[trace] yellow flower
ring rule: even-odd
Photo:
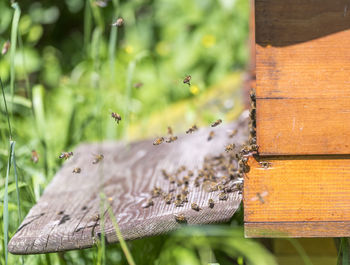
[[[196,85],[191,85],[189,89],[190,89],[190,91],[193,95],[197,95],[199,92],[199,87]]]
[[[202,37],[202,45],[207,48],[209,48],[215,45],[216,44],[216,40],[215,36],[210,34],[207,34]]]
[[[126,45],[124,49],[126,53],[131,54],[134,52],[134,48],[130,45]]]
[[[165,42],[159,42],[158,44],[157,42],[156,49],[155,47],[157,53],[161,56],[165,56],[169,54],[169,47],[167,43]]]

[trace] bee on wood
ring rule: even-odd
[[[160,137],[156,139],[155,140],[153,143],[153,145],[159,145],[163,143],[164,141],[164,137]]]
[[[233,129],[235,130],[230,131],[229,136],[228,134],[229,138],[231,138],[237,134],[238,130],[237,129]]]
[[[168,179],[171,184],[174,184],[175,182],[175,178],[172,176],[170,176],[169,179]]]
[[[183,82],[185,84],[189,84],[187,85],[191,86],[190,82],[191,80],[191,75],[187,75],[184,79]]]
[[[195,187],[199,187],[200,185],[199,179],[197,177],[194,181],[194,185]]]
[[[253,144],[251,145],[250,146],[250,150],[254,152],[258,152],[259,146],[257,144]]]
[[[221,192],[219,195],[219,200],[227,200],[228,199],[228,195],[224,192]]]
[[[225,147],[225,151],[228,152],[233,151],[235,147],[235,144],[230,144]]]
[[[187,220],[184,214],[180,213],[181,214],[174,215],[176,221],[180,223],[186,223],[187,221]]]
[[[186,134],[189,134],[194,132],[198,130],[198,129],[196,125],[194,125],[186,131]]]
[[[158,197],[162,195],[162,189],[156,186],[152,189],[151,194],[153,198]]]
[[[201,209],[196,203],[192,203],[191,206],[192,209],[196,211],[200,211]]]
[[[185,188],[182,188],[181,193],[186,196],[187,195],[189,194],[188,188],[187,187],[183,187]]]
[[[180,197],[181,201],[187,203],[188,201],[188,197],[186,195],[182,194],[180,194]]]
[[[165,179],[169,179],[170,177],[170,173],[169,175],[165,169],[162,169],[161,171],[163,176],[164,176]]]
[[[91,219],[91,220],[96,222],[100,220],[100,214],[96,214],[92,216]]]
[[[177,186],[179,186],[179,187],[183,185],[183,180],[179,179],[176,180]]]
[[[113,24],[112,22],[112,26],[120,27],[124,25],[124,19],[122,18],[118,18]]]
[[[183,182],[186,186],[189,185],[190,178],[188,177],[190,176],[184,176],[183,178]]]
[[[215,127],[221,124],[222,122],[221,118],[220,120],[219,118],[218,120],[212,123],[211,126],[211,127]]]
[[[264,168],[265,169],[269,169],[267,168],[271,167],[271,163],[266,161],[262,161],[264,162],[259,162],[260,166]]]
[[[31,159],[33,162],[34,163],[38,163],[39,159],[38,153],[34,150],[32,150],[31,153]]]
[[[213,208],[215,204],[214,205],[214,200],[213,199],[209,199],[208,202],[208,204],[209,208]]]
[[[118,125],[119,123],[122,119],[120,115],[121,114],[115,113],[117,112],[112,112],[111,115],[112,118],[116,120],[115,121],[117,122]]]
[[[102,154],[98,154],[94,156],[96,157],[95,158],[92,162],[92,164],[96,164],[100,162],[102,159],[103,161],[104,155]]]
[[[81,168],[77,167],[78,168],[74,168],[72,172],[73,173],[81,173]]]
[[[170,136],[166,141],[166,143],[170,143],[175,141],[179,138],[176,136]]]
[[[256,99],[256,94],[254,90],[251,90],[250,93],[250,97],[251,101],[255,101]]]
[[[73,152],[62,152],[60,156],[58,157],[61,159],[65,159],[66,160],[72,156],[73,156]]]
[[[143,83],[142,82],[138,82],[134,84],[133,87],[137,89],[141,88],[143,85]]]
[[[183,207],[184,204],[182,200],[178,199],[177,199],[174,201],[175,207]]]
[[[213,138],[215,134],[214,131],[210,131],[210,132],[208,136],[207,141],[211,141]]]
[[[8,51],[10,47],[11,46],[10,41],[6,41],[3,46],[2,50],[1,54],[2,52],[2,55],[5,55]]]
[[[142,205],[143,208],[147,208],[154,205],[154,203],[152,199],[153,198],[149,198],[146,202],[146,203]]]
[[[170,194],[167,194],[164,198],[166,204],[171,204],[171,203],[173,199],[173,198],[172,194],[168,193]]]

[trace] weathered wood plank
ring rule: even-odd
[[[195,170],[203,166],[203,160],[206,155],[216,155],[223,152],[225,144],[233,141],[238,145],[247,140],[247,112],[234,124],[220,126],[214,129],[216,134],[212,141],[207,141],[208,134],[213,128],[204,128],[190,135],[181,135],[176,142],[157,146],[153,146],[151,141],[144,141],[126,145],[122,143],[106,142],[99,144],[82,144],[75,150],[73,158],[67,161],[48,186],[38,203],[32,208],[20,227],[9,243],[9,252],[17,254],[44,253],[91,247],[100,233],[100,220],[94,220],[94,216],[100,212],[100,193],[104,193],[109,200],[122,232],[124,238],[128,240],[167,232],[177,228],[181,225],[175,221],[174,213],[182,213],[186,216],[188,224],[200,224],[222,222],[230,219],[239,206],[241,199],[240,191],[229,193],[228,201],[218,201],[218,192],[209,193],[201,187],[194,187],[192,181],[190,185],[189,202],[182,207],[176,207],[172,204],[167,204],[160,198],[154,199],[154,206],[147,208],[142,207],[148,198],[151,190],[156,185],[167,191],[170,187],[169,181],[164,179],[160,170],[165,169],[170,173],[183,165],[189,170]],[[105,213],[105,225],[106,239],[108,243],[118,242],[109,216]],[[104,158],[99,164],[92,164],[93,154],[104,154]],[[237,135],[232,138],[228,138],[227,129],[239,129]],[[198,212],[191,209],[191,202],[198,203],[202,210]],[[208,207],[208,198],[213,198],[216,203],[213,209]],[[82,168],[81,174],[73,174],[71,170],[77,166]]]
[[[293,154],[297,155],[310,154],[350,154],[350,98],[324,99],[317,98],[312,100],[306,99],[257,99],[257,138],[260,155],[284,155]]]
[[[286,156],[282,157],[261,157],[259,162],[253,156],[249,158],[250,171],[245,178],[244,193],[245,219],[246,235],[250,237],[280,236],[284,237],[349,236],[350,230],[345,226],[350,224],[350,156],[309,156],[297,157]],[[259,163],[263,161],[271,164],[266,168]]]
[[[256,28],[256,71],[257,79],[256,84],[257,106],[257,139],[261,155],[279,154],[283,155],[288,154],[294,155],[303,154],[350,154],[349,130],[350,124],[350,65],[350,23],[349,2],[345,0],[255,0]]]

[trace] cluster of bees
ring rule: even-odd
[[[216,156],[206,156],[201,168],[194,171],[188,170],[185,166],[181,166],[172,173],[168,172],[164,169],[160,172],[168,184],[166,189],[155,186],[150,192],[150,196],[142,206],[147,208],[155,205],[155,201],[170,205],[171,203],[176,207],[184,207],[186,204],[191,203],[191,209],[195,211],[201,211],[204,205],[211,209],[215,207],[215,203],[219,201],[224,201],[228,199],[230,193],[234,191],[242,191],[243,174],[249,170],[246,164],[247,159],[242,151],[236,152],[238,149],[234,144],[230,144],[225,147],[224,152]],[[203,191],[215,194],[207,202],[189,202],[189,193],[196,189],[202,189]],[[186,216],[182,213],[174,215],[175,220],[180,223],[187,222]],[[221,124],[223,120],[219,119],[212,123],[210,127],[215,127]],[[236,129],[229,132],[228,137],[231,138],[238,134]],[[207,140],[209,141],[213,139],[215,134],[214,131],[210,131]],[[194,125],[185,133],[191,133],[199,129]]]

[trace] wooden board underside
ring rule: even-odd
[[[305,236],[350,236],[350,229],[344,229],[344,222],[350,224],[350,156],[315,156],[291,157],[260,158],[260,162],[265,161],[270,162],[271,166],[265,170],[252,156],[249,160],[250,169],[245,178],[244,190],[245,224],[247,236],[286,236],[300,237]],[[327,225],[330,226],[327,232]]]
[[[314,154],[350,154],[350,114],[350,67],[350,14],[348,10],[350,3],[345,0],[284,0],[255,0],[256,26],[256,71],[257,79],[256,84],[257,106],[257,139],[260,155],[291,155]]]
[[[111,199],[111,205],[125,239],[134,239],[164,233],[178,228],[180,224],[175,221],[174,213],[184,213],[187,218],[188,224],[201,224],[221,222],[229,220],[240,205],[242,196],[239,191],[231,192],[227,201],[218,201],[218,192],[205,192],[202,187],[194,188],[190,182],[189,202],[183,207],[176,207],[172,204],[168,205],[160,198],[154,199],[155,205],[149,208],[142,208],[154,186],[160,186],[164,191],[169,189],[169,182],[161,175],[161,170],[165,169],[170,173],[182,165],[193,171],[203,166],[203,160],[206,155],[216,155],[223,152],[226,143],[235,142],[238,146],[247,140],[248,128],[248,115],[245,111],[238,121],[229,125],[222,125],[214,129],[215,133],[213,140],[207,142],[208,132],[214,128],[204,128],[190,135],[179,135],[179,139],[173,143],[153,146],[151,141],[143,141],[126,146],[122,143],[108,142],[97,144],[84,144],[75,149],[73,158],[67,161],[51,182],[38,202],[30,211],[9,244],[9,252],[16,254],[26,254],[54,252],[91,247],[100,233],[100,221],[93,220],[94,216],[100,212],[100,192],[104,193],[106,197]],[[108,213],[104,213],[106,239],[108,243],[118,242]],[[104,159],[97,165],[92,164],[93,154],[104,153]],[[239,128],[238,134],[232,138],[228,138],[228,129]],[[202,209],[199,213],[191,209],[191,202],[197,202]],[[207,207],[208,198],[214,198],[215,204],[213,210]],[[72,174],[72,169],[77,166],[82,167],[81,174]],[[59,214],[60,210],[65,213]]]

